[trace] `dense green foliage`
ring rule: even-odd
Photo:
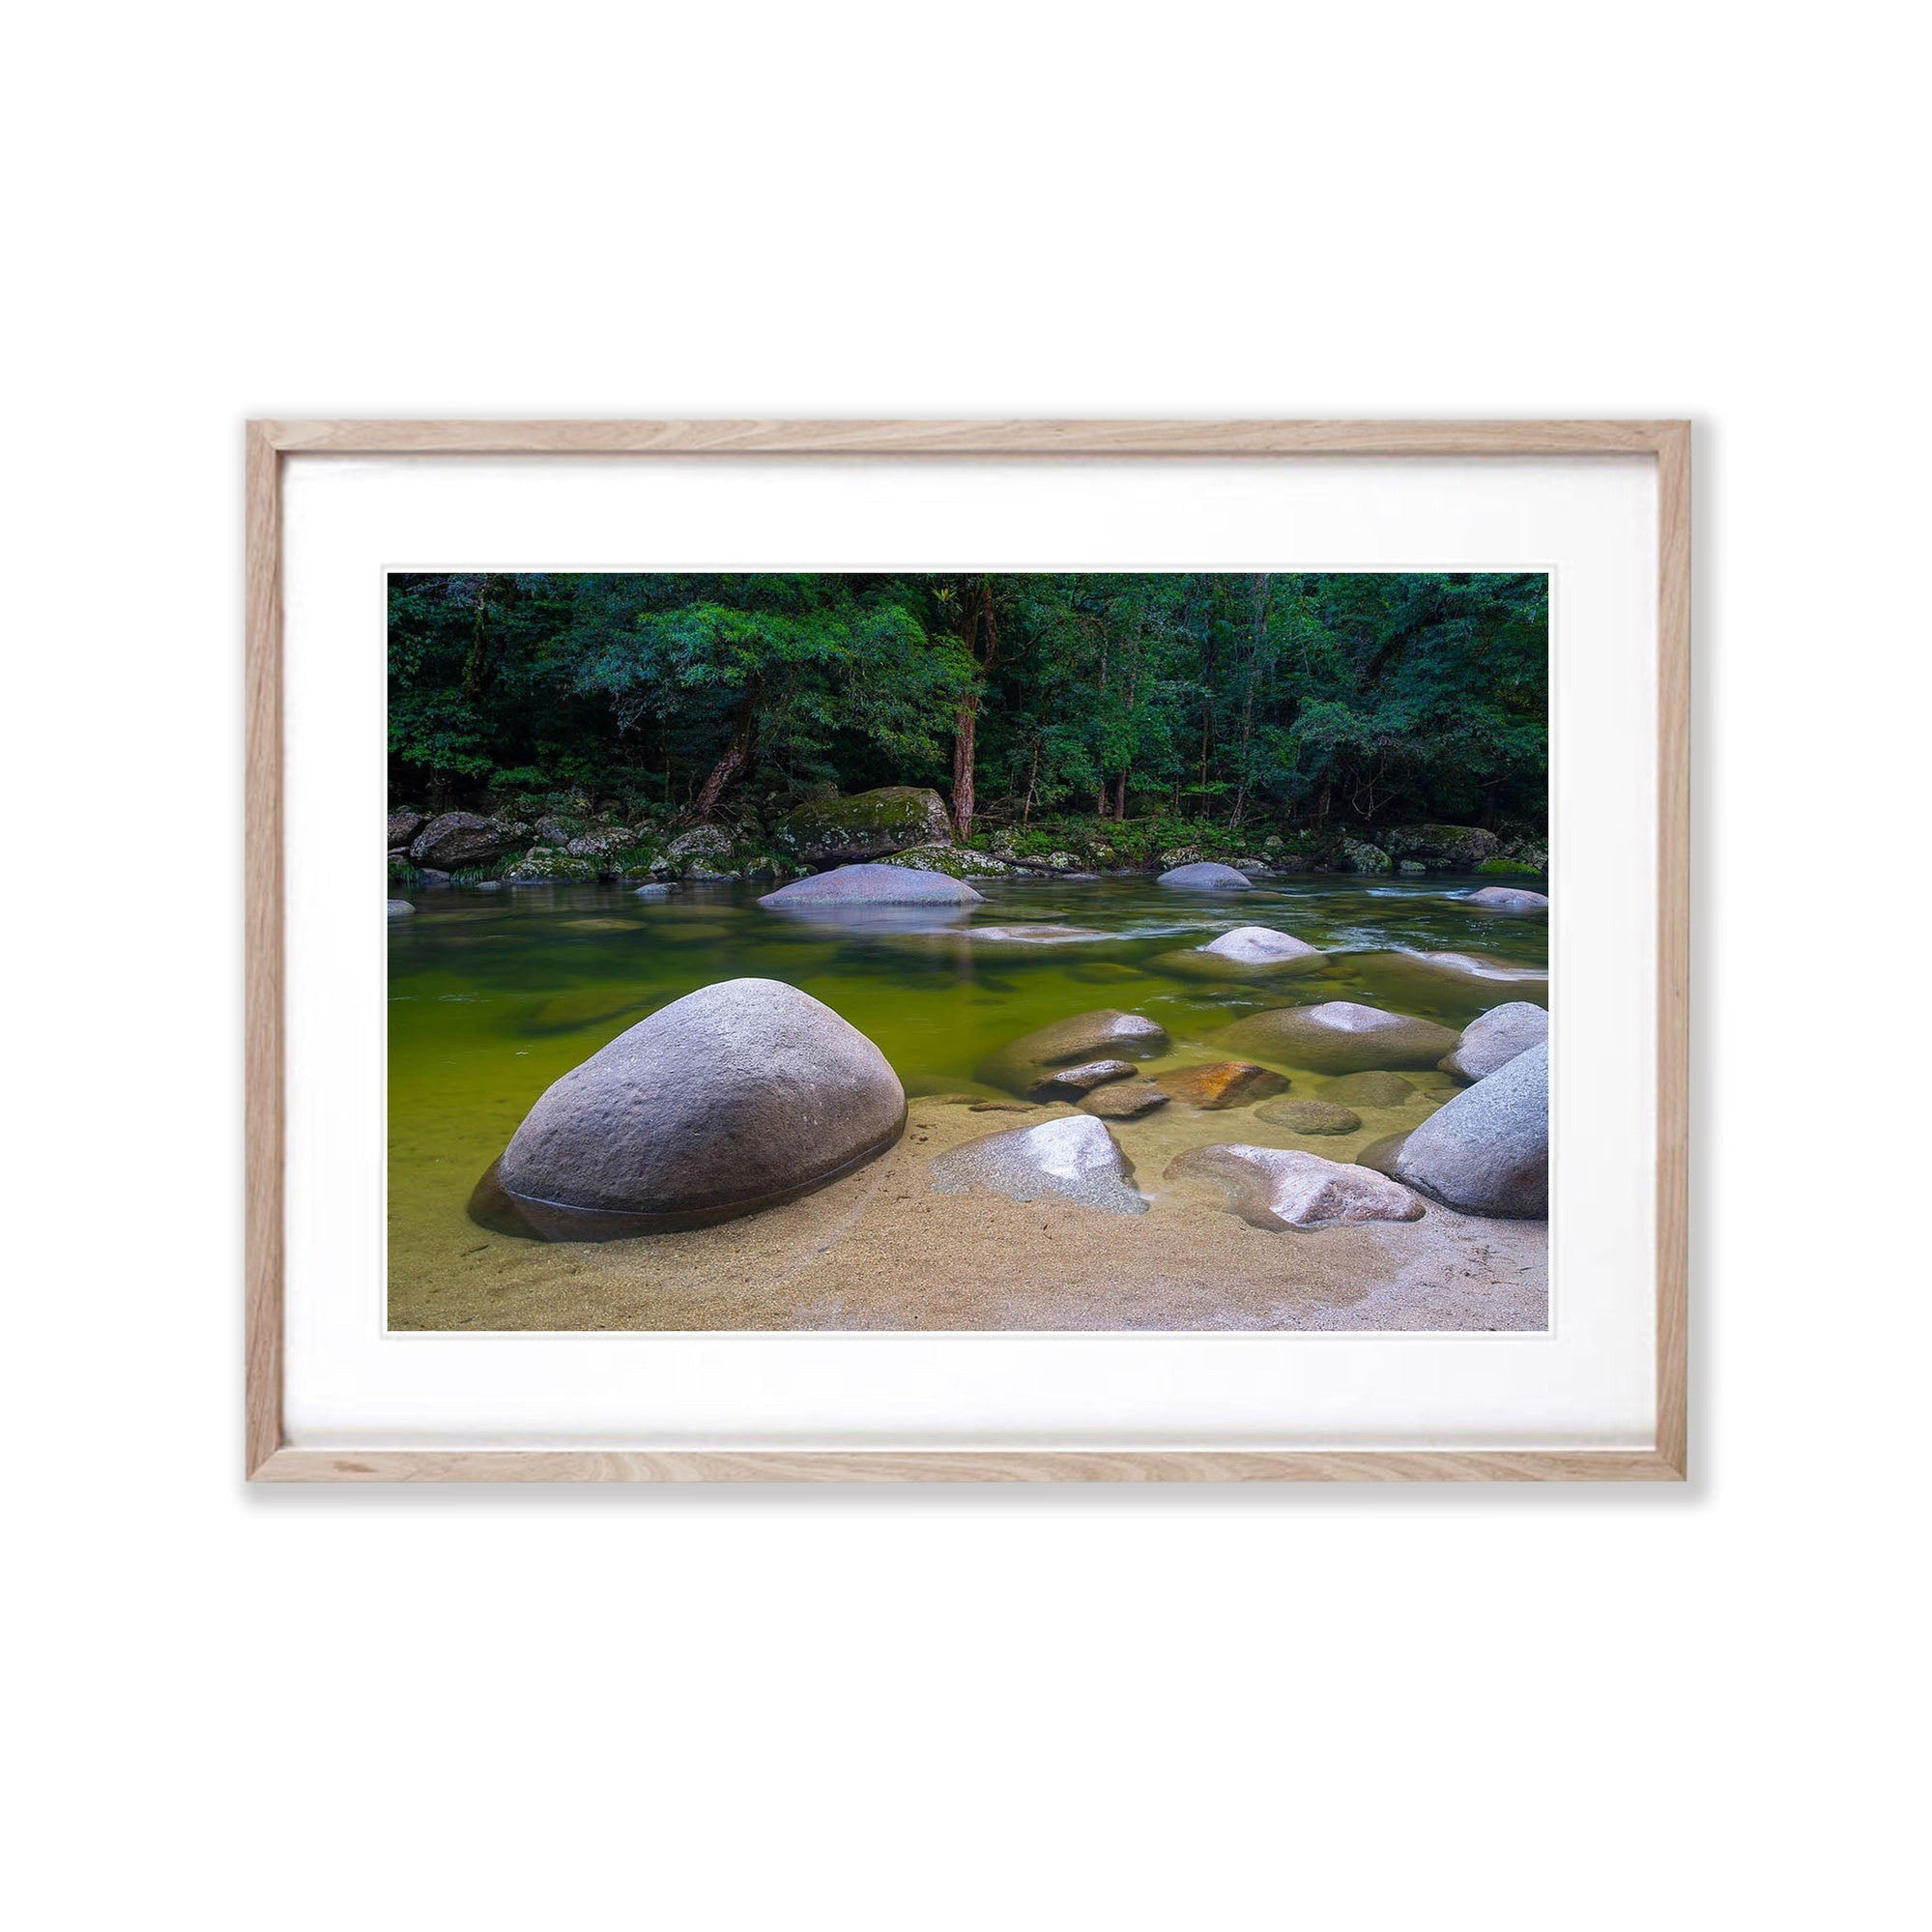
[[[1424,820],[1542,825],[1545,814],[1547,579],[1532,574],[1195,574],[789,575],[567,574],[393,575],[389,588],[390,773],[394,798],[444,806],[588,793],[628,808],[695,816],[779,806],[831,784],[849,792],[890,783],[934,784],[946,793],[962,834],[977,817],[1022,825],[1057,811],[1175,815],[1234,828],[1260,821],[1323,830]]]

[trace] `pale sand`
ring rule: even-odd
[[[963,1141],[1068,1114],[1059,1104],[1023,1112],[981,1112],[937,1098],[915,1098],[903,1141],[858,1172],[793,1204],[708,1228],[602,1244],[542,1244],[495,1234],[467,1222],[458,1197],[446,1210],[394,1219],[390,1230],[390,1327],[399,1329],[1543,1330],[1547,1324],[1545,1224],[1474,1219],[1429,1203],[1422,1220],[1277,1233],[1251,1227],[1227,1211],[1218,1187],[1161,1178],[1170,1158],[1185,1147],[1225,1140],[1307,1149],[1337,1160],[1427,1116],[1427,1106],[1360,1110],[1364,1128],[1353,1136],[1299,1137],[1256,1120],[1252,1106],[1210,1113],[1172,1104],[1139,1120],[1108,1122],[1152,1206],[1144,1215],[1110,1214],[1057,1200],[1022,1205],[989,1194],[942,1195],[930,1186],[929,1158]]]

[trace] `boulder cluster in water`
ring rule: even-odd
[[[1173,1053],[1166,1028],[1144,1015],[1110,1007],[1075,1015],[1013,1040],[976,1069],[980,1082],[1015,1098],[975,1100],[980,1110],[1063,1104],[1074,1112],[967,1142],[933,1157],[932,1185],[944,1194],[985,1189],[1024,1203],[1054,1197],[1104,1212],[1143,1213],[1131,1163],[1108,1127],[1170,1108],[1212,1115],[1252,1110],[1255,1122],[1311,1139],[1361,1131],[1359,1108],[1393,1109],[1423,1098],[1403,1073],[1441,1072],[1465,1084],[1416,1128],[1366,1147],[1353,1163],[1234,1138],[1189,1148],[1168,1164],[1165,1178],[1218,1187],[1231,1211],[1256,1228],[1308,1230],[1370,1220],[1415,1221],[1432,1200],[1469,1214],[1531,1219],[1547,1214],[1547,976],[1483,954],[1369,954],[1365,973],[1378,993],[1415,981],[1519,992],[1459,1031],[1410,1014],[1348,1000],[1262,1009],[1223,1027],[1214,1043],[1227,1056],[1145,1074],[1142,1063]],[[475,1218],[503,1230],[553,1240],[621,1238],[718,1222],[791,1200],[826,1185],[894,1146],[908,1118],[905,1089],[879,1048],[821,1002],[781,982],[747,977],[709,985],[644,1018],[552,1085],[537,1101],[472,1198]],[[879,863],[863,854],[764,895],[771,910],[971,908],[982,896],[949,872]],[[1327,956],[1290,933],[1249,925],[1156,963],[1171,970],[1266,983],[1322,967]],[[1250,881],[1232,868],[1189,861],[1159,879],[1175,891],[1242,889]],[[443,819],[418,835],[424,856],[450,856],[501,832]],[[983,929],[988,946],[1081,942],[1100,936],[1079,927]],[[1469,895],[1467,904],[1504,914],[1546,908],[1543,894],[1493,886]],[[930,831],[918,800],[892,800],[910,826]],[[561,1006],[539,1031],[579,1022]],[[1302,1075],[1318,1076],[1313,1093],[1290,1092]],[[391,900],[389,917],[409,915],[408,901]],[[847,850],[868,842],[848,825]]]

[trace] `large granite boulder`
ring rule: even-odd
[[[1431,872],[1472,872],[1499,850],[1499,841],[1494,833],[1480,827],[1430,823],[1383,828],[1376,833],[1377,844],[1397,859],[1418,862],[1420,868]]]
[[[1226,1193],[1229,1210],[1254,1226],[1276,1231],[1322,1227],[1368,1221],[1413,1221],[1423,1218],[1425,1207],[1407,1188],[1377,1172],[1303,1151],[1244,1144],[1217,1144],[1188,1149],[1174,1158],[1166,1170],[1165,1179],[1199,1179],[1220,1185]]]
[[[1550,902],[1546,895],[1527,888],[1496,886],[1486,886],[1470,893],[1461,901],[1465,905],[1485,910],[1512,912],[1524,912],[1547,909]]]
[[[406,851],[425,822],[423,815],[409,809],[398,809],[388,814],[386,851]]]
[[[1018,1038],[991,1057],[978,1069],[979,1080],[1018,1094],[1029,1094],[1049,1069],[1107,1059],[1146,1059],[1166,1053],[1170,1045],[1168,1033],[1158,1023],[1137,1014],[1114,1009],[1100,1009],[1055,1022]]]
[[[1332,1001],[1313,1006],[1274,1009],[1253,1014],[1224,1029],[1217,1044],[1231,1051],[1324,1074],[1404,1068],[1432,1068],[1457,1045],[1458,1033],[1429,1021],[1346,1001]]]
[[[492,863],[516,851],[529,836],[529,826],[460,811],[443,814],[429,821],[416,835],[409,848],[412,860],[418,865],[451,872]]]
[[[1167,887],[1184,890],[1217,891],[1252,889],[1250,879],[1229,865],[1202,861],[1179,865],[1159,875],[1156,882]]]
[[[967,905],[983,903],[982,896],[968,884],[939,873],[874,864],[851,864],[794,881],[760,898],[761,906],[779,908],[845,905],[876,906]]]
[[[1548,1039],[1548,1016],[1544,1007],[1525,1001],[1513,1001],[1486,1011],[1466,1027],[1456,1049],[1440,1062],[1442,1069],[1468,1082],[1482,1081],[1519,1054]]]
[[[1546,1041],[1522,1052],[1486,1078],[1455,1097],[1404,1138],[1389,1161],[1389,1170],[1408,1186],[1461,1211],[1500,1218],[1539,1219],[1547,1214],[1548,1108],[1548,1050]]]
[[[827,1007],[793,987],[766,979],[743,978],[712,984],[667,1005],[635,1024],[553,1084],[535,1103],[492,1171],[496,1185],[528,1230],[554,1239],[616,1238],[721,1221],[785,1201],[822,1186],[891,1147],[904,1128],[907,1099],[880,1050]]]
[[[1060,1197],[1104,1212],[1140,1214],[1150,1205],[1130,1184],[1133,1169],[1102,1122],[1086,1114],[1077,1114],[966,1142],[936,1157],[931,1162],[932,1185],[937,1193],[960,1194],[982,1188],[1023,1203]]]
[[[1321,950],[1279,930],[1256,926],[1239,927],[1201,946],[1168,952],[1158,957],[1152,964],[1162,970],[1192,977],[1232,979],[1293,977],[1322,968],[1328,958]]]
[[[779,822],[773,836],[781,849],[811,864],[835,864],[872,859],[921,846],[951,843],[951,825],[945,807],[937,793],[927,788],[892,786],[847,796],[836,793],[803,803]]]

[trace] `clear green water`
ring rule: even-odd
[[[985,902],[962,921],[917,908],[872,913],[894,927],[831,917],[812,924],[758,907],[758,884],[682,886],[671,899],[644,900],[622,886],[417,890],[415,916],[389,922],[389,1066],[390,1223],[414,1250],[479,1238],[463,1218],[469,1192],[546,1085],[649,1012],[712,980],[754,974],[789,982],[826,1003],[879,1045],[911,1093],[959,1090],[992,1051],[1046,1022],[1103,1006],[1129,1008],[1160,1021],[1183,1051],[1245,1011],[1347,997],[1460,1025],[1502,1000],[1537,995],[1504,982],[1471,986],[1391,970],[1390,950],[1476,952],[1535,968],[1547,964],[1544,917],[1481,913],[1451,896],[1485,880],[1438,879],[1388,881],[1311,877],[1260,882],[1247,893],[1179,894],[1146,879],[984,881]],[[1205,982],[1163,972],[1157,958],[1246,923],[1280,928],[1336,954],[1323,972],[1280,983]],[[1104,933],[1094,943],[978,952],[960,929],[1047,920]]]

